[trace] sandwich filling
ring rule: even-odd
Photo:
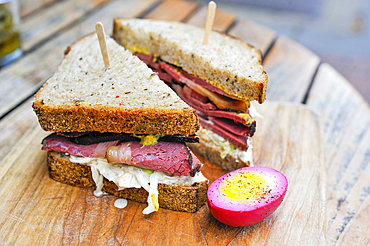
[[[147,201],[149,206],[143,210],[143,214],[148,214],[155,211],[158,211],[159,206],[158,199],[158,184],[177,185],[192,185],[196,183],[203,182],[207,180],[202,174],[201,172],[197,172],[194,177],[188,176],[175,176],[167,174],[163,172],[155,171],[130,165],[114,163],[109,163],[106,158],[93,158],[70,155],[69,160],[74,163],[84,164],[90,166],[92,172],[92,176],[96,186],[95,194],[99,196],[104,193],[102,192],[103,184],[103,177],[110,181],[114,182],[120,190],[127,188],[144,188],[149,193]]]
[[[186,72],[179,68],[164,62],[145,54],[135,54],[158,74],[159,78],[167,83],[179,96],[183,100],[196,110],[199,117],[199,121],[202,127],[211,131],[220,136],[241,151],[247,151],[248,147],[248,138],[253,136],[255,131],[256,123],[255,119],[251,115],[249,109],[250,105],[250,101],[242,101],[228,94],[222,90],[197,77]]]
[[[197,137],[173,136],[136,136],[131,134],[95,133],[54,133],[46,137],[43,141],[42,149],[48,151],[55,151],[64,153],[70,156],[70,161],[76,163],[88,165],[91,166],[92,176],[97,188],[94,194],[101,194],[103,186],[103,177],[115,183],[119,189],[130,188],[143,188],[149,193],[148,200],[148,206],[142,213],[147,214],[159,209],[158,197],[158,183],[191,185],[197,182],[201,182],[206,180],[200,171],[201,163],[185,144],[186,141],[191,142],[197,141]],[[93,140],[87,140],[86,135],[92,135],[99,139],[108,140],[103,142],[96,142]],[[173,140],[173,142],[167,142],[162,140]],[[122,139],[130,139],[130,141],[122,141]],[[81,144],[81,142],[86,143],[90,144]]]
[[[253,166],[253,159],[252,150],[253,148],[252,143],[252,139],[250,138],[247,139],[248,148],[247,151],[242,151],[237,148],[222,137],[219,135],[209,130],[202,127],[201,127],[197,134],[202,140],[203,142],[207,142],[213,146],[217,146],[220,150],[220,155],[223,160],[227,155],[233,156],[232,157],[237,161],[235,162],[249,163],[249,166]]]

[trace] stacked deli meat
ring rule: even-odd
[[[244,102],[230,96],[219,88],[215,87],[203,80],[182,70],[182,69],[169,64],[158,59],[154,59],[153,56],[142,54],[136,54],[138,57],[157,73],[160,79],[164,81],[186,102],[197,112],[201,126],[212,131],[225,139],[234,146],[242,151],[246,151],[248,147],[247,141],[248,137],[252,137],[255,131],[256,123],[255,119],[250,115],[248,102]]]
[[[200,139],[200,144],[190,144],[191,149],[227,170],[231,170],[252,164],[251,145],[251,140],[256,128],[256,123],[252,114],[253,109],[250,102],[256,100],[260,103],[264,102],[266,95],[268,77],[261,64],[262,54],[253,47],[235,38],[216,32],[210,32],[207,44],[203,44],[204,29],[182,23],[174,22],[138,19],[127,19],[123,18],[114,20],[113,37],[116,41],[141,59],[188,104],[195,109],[199,116],[199,121],[202,127],[197,133]]]
[[[159,137],[156,144],[152,145],[146,145],[141,139],[148,138],[147,134],[139,137],[132,134],[118,133],[85,132],[83,133],[73,132],[71,133],[65,132],[63,133],[52,133],[43,140],[42,150],[60,152],[83,157],[94,158],[107,158],[108,163],[122,163],[166,173],[170,175],[181,176],[193,176],[199,171],[201,164],[187,146],[185,142],[198,142],[199,140],[195,135],[188,137],[177,135],[168,135],[163,137]]]

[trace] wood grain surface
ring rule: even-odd
[[[318,66],[320,62],[320,58],[314,53],[295,41],[281,35],[276,41],[265,58],[264,63],[264,67],[269,77],[266,99],[271,100],[275,100],[297,102],[303,102],[308,89],[313,79]]]
[[[370,107],[358,92],[349,84],[347,80],[328,64],[322,64],[320,67],[307,101],[309,106],[321,115],[324,135],[325,149],[326,158],[325,167],[328,179],[328,243],[331,245],[337,244],[346,245],[367,245],[370,241],[370,195]]]
[[[273,167],[286,175],[289,185],[286,197],[279,209],[265,220],[253,226],[237,228],[227,226],[215,220],[205,205],[196,213],[186,213],[160,209],[159,212],[143,216],[142,211],[147,205],[130,201],[125,209],[116,209],[113,204],[116,198],[109,196],[95,197],[90,189],[75,188],[54,181],[49,178],[46,166],[46,153],[40,150],[40,141],[46,135],[36,123],[26,133],[4,159],[0,166],[0,181],[2,185],[0,207],[0,244],[23,245],[35,240],[40,244],[53,245],[73,245],[77,244],[114,245],[227,245],[250,245],[261,244],[274,245],[281,242],[285,245],[325,245],[325,176],[321,169],[323,162],[322,142],[318,118],[309,110],[301,106],[282,104],[268,103],[258,109],[264,118],[258,120],[258,130],[254,140],[254,153],[256,165]],[[214,179],[220,174],[214,173],[205,166],[205,172]],[[302,139],[310,139],[302,144]]]
[[[31,0],[33,1],[27,0],[19,0],[19,6],[20,16],[23,17],[24,17],[38,11],[40,9],[46,8],[54,3],[55,3],[59,0]]]
[[[28,130],[32,126],[37,122],[37,118],[31,107],[33,99],[29,99],[16,109],[10,114],[6,117],[3,118],[0,122],[0,160],[2,160],[9,152],[13,147]]]
[[[162,4],[161,4],[156,8],[145,16],[145,18],[155,19],[160,20],[179,21],[183,21],[184,20],[196,9],[198,5],[196,2],[179,0],[164,0]]]
[[[216,11],[212,30],[216,31],[225,32],[233,23],[235,19],[235,16],[231,14],[220,9],[216,9]],[[196,13],[195,13],[187,23],[193,25],[205,28],[206,21],[207,19],[208,7],[204,6]]]
[[[276,37],[276,32],[264,26],[249,20],[242,19],[232,28],[229,34],[238,38],[245,42],[250,44],[258,49],[260,49],[264,57],[265,56],[270,46],[273,42]]]
[[[36,15],[29,16],[23,19],[20,28],[22,40],[22,51],[27,52],[36,45],[54,35],[61,30],[66,28],[80,19],[84,16],[103,4],[110,0],[86,0],[72,1],[68,0],[59,2],[47,8],[42,10]]]

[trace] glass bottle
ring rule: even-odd
[[[22,55],[20,35],[18,27],[19,25],[19,13],[18,4],[17,0],[0,0],[0,67],[4,66],[18,58]]]

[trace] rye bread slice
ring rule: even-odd
[[[261,64],[262,56],[260,51],[236,38],[216,32],[211,32],[207,46],[203,45],[204,29],[183,23],[166,21],[161,21],[145,19],[129,19],[122,18],[114,20],[113,37],[117,42],[133,52],[148,54],[158,57],[164,61],[182,68],[183,70],[204,80],[216,87],[221,89],[227,93],[244,101],[248,101],[257,100],[260,104],[265,100],[268,78],[266,73]]]
[[[179,134],[183,135],[194,134],[199,128],[198,118],[194,110],[179,98],[157,75],[135,56],[118,44],[111,38],[107,37],[107,45],[111,66],[105,69],[96,34],[92,33],[80,39],[67,49],[64,59],[55,73],[36,94],[33,107],[38,117],[41,126],[45,131],[66,132],[96,131],[103,132],[119,132],[139,134],[153,134],[168,135]]]

